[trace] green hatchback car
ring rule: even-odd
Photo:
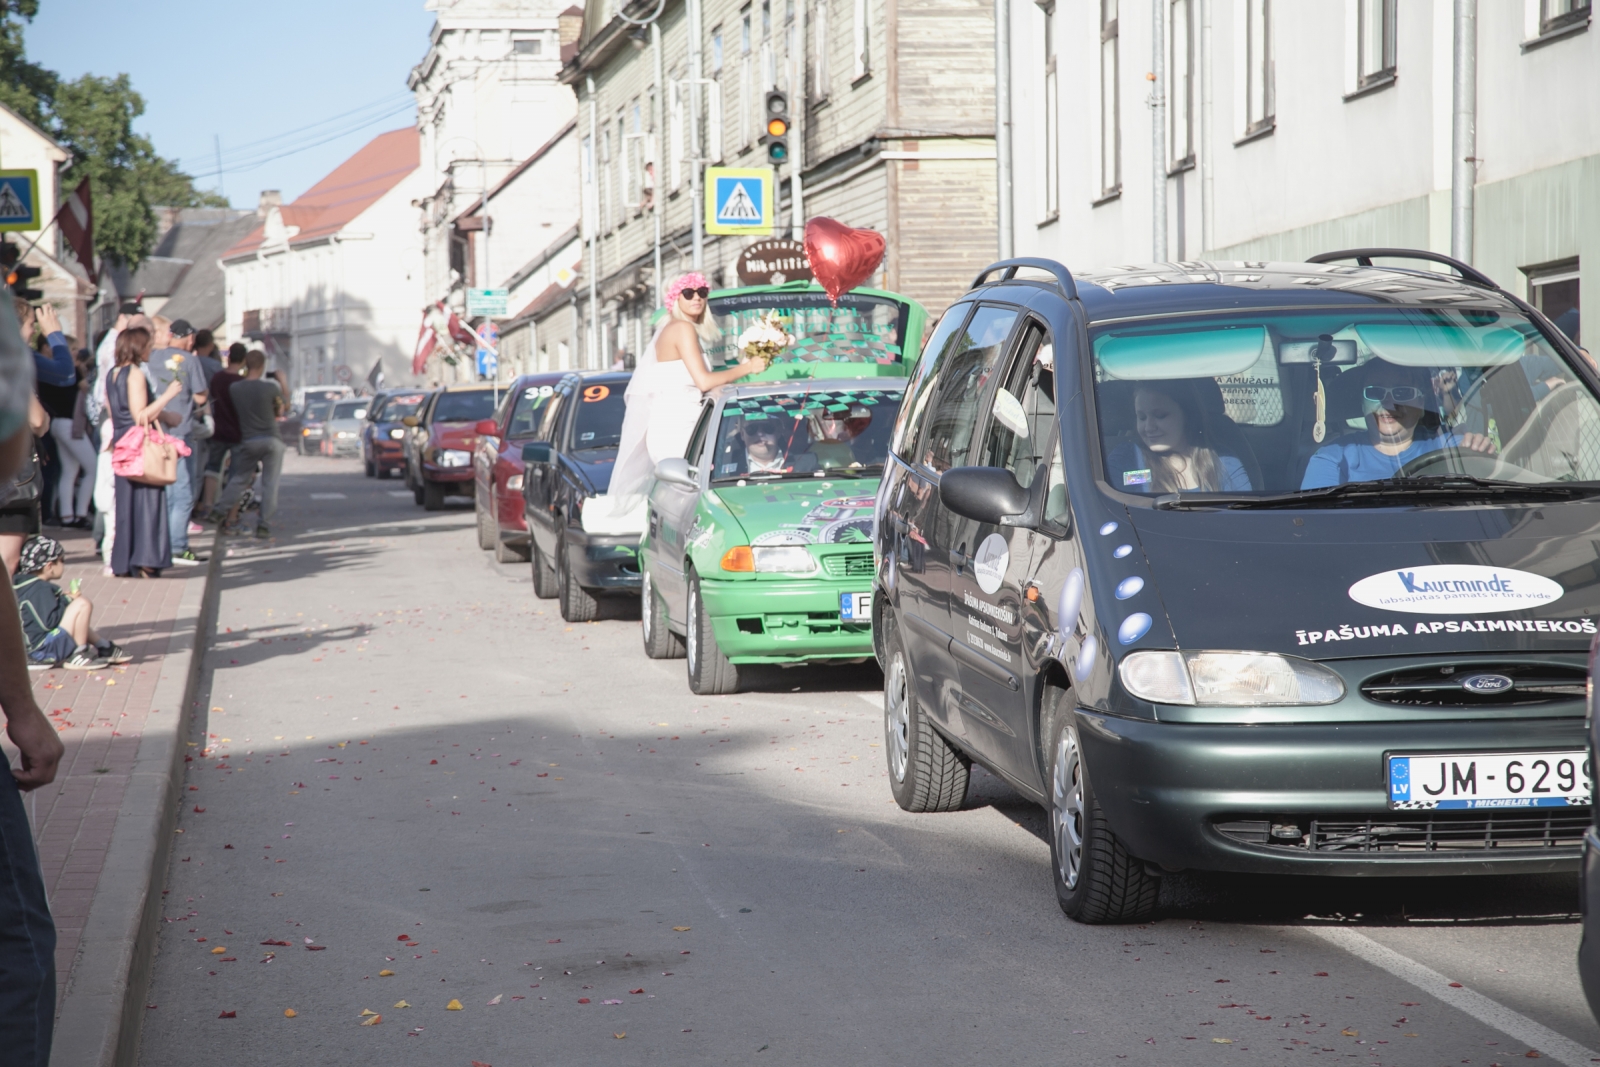
[[[776,309],[796,341],[767,371],[710,393],[683,458],[661,461],[650,493],[647,529],[640,546],[642,632],[646,655],[659,659],[686,657],[690,690],[702,694],[731,693],[740,689],[740,666],[871,659],[872,514],[909,367],[919,350],[927,315],[918,303],[892,293],[861,289],[842,296],[836,309],[815,286],[789,285],[712,294],[711,303],[726,349],[706,346],[713,367],[736,360],[736,338],[756,317]]]

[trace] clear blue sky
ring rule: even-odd
[[[202,188],[217,189],[214,136],[220,135],[223,167],[219,185],[235,206],[254,208],[261,189],[280,188],[287,202],[300,194],[378,133],[413,123],[405,82],[409,69],[424,56],[433,19],[420,0],[159,0],[143,3],[107,0],[41,0],[39,16],[24,30],[28,56],[69,79],[87,73],[108,76],[126,72],[147,105],[136,126],[165,158],[177,158]]]

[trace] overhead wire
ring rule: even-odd
[[[395,117],[413,108],[414,104],[408,99],[404,104],[392,108],[386,112],[371,116],[322,136],[281,150],[267,149],[262,152],[193,175],[197,179],[216,177],[224,174],[253,169],[260,166],[333,141],[385,120]]]
[[[317,121],[310,124],[257,140],[229,146],[228,153],[236,153],[259,148],[275,142],[310,133],[319,127],[324,126],[342,119],[375,109],[392,110],[403,102],[412,100],[414,96],[408,91],[387,94],[383,97],[347,111]]]

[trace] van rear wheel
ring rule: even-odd
[[[1052,872],[1060,907],[1068,917],[1085,924],[1144,922],[1156,910],[1161,880],[1150,873],[1141,861],[1130,855],[1111,829],[1096,799],[1086,770],[1073,713],[1069,707],[1055,719],[1051,752],[1049,786]]]
[[[896,802],[906,811],[922,813],[960,810],[964,802],[970,776],[970,761],[939,734],[922,713],[915,689],[915,677],[903,644],[890,616],[883,617],[887,627],[884,705],[886,750],[891,790]]]

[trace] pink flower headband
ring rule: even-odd
[[[710,288],[709,282],[703,274],[696,272],[692,272],[683,275],[674,280],[667,289],[665,295],[665,308],[672,309],[683,290],[691,288]]]

